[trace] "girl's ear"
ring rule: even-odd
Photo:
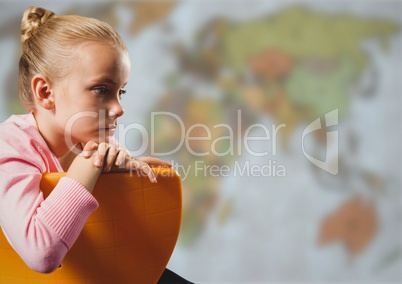
[[[48,110],[50,110],[54,108],[54,94],[51,87],[52,87],[52,83],[46,76],[42,74],[38,74],[33,77],[31,81],[31,86],[34,97],[37,104]]]

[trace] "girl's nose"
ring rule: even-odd
[[[114,102],[108,113],[108,115],[110,118],[119,117],[123,115],[124,114],[124,110],[122,106],[119,101],[115,101],[117,102]]]

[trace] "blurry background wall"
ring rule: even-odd
[[[171,161],[183,179],[184,215],[179,242],[168,267],[197,283],[335,282],[394,282],[402,279],[401,230],[402,215],[401,182],[401,61],[402,40],[401,33],[402,6],[400,1],[219,1],[0,1],[0,121],[4,120],[13,113],[24,113],[17,99],[18,60],[20,55],[19,30],[22,13],[30,5],[41,6],[60,14],[77,14],[98,18],[113,25],[127,42],[132,62],[132,73],[122,102],[126,112],[119,125],[118,137],[134,155],[152,155]]]

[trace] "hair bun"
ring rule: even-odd
[[[32,6],[28,8],[24,12],[21,24],[21,42],[23,43],[31,37],[37,30],[39,26],[43,24],[48,20],[55,16],[55,13],[51,11],[44,9],[45,8],[35,7]]]

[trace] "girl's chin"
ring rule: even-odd
[[[97,137],[97,139],[96,140],[92,140],[94,141],[98,143],[98,144],[101,143],[106,142],[104,143],[109,143],[113,136],[111,135],[109,136],[105,136]]]
[[[83,140],[85,141],[80,142],[85,145],[87,143],[90,141],[94,142],[98,144],[105,142],[103,143],[109,143],[112,139],[113,136],[99,136],[97,137],[93,137]]]

